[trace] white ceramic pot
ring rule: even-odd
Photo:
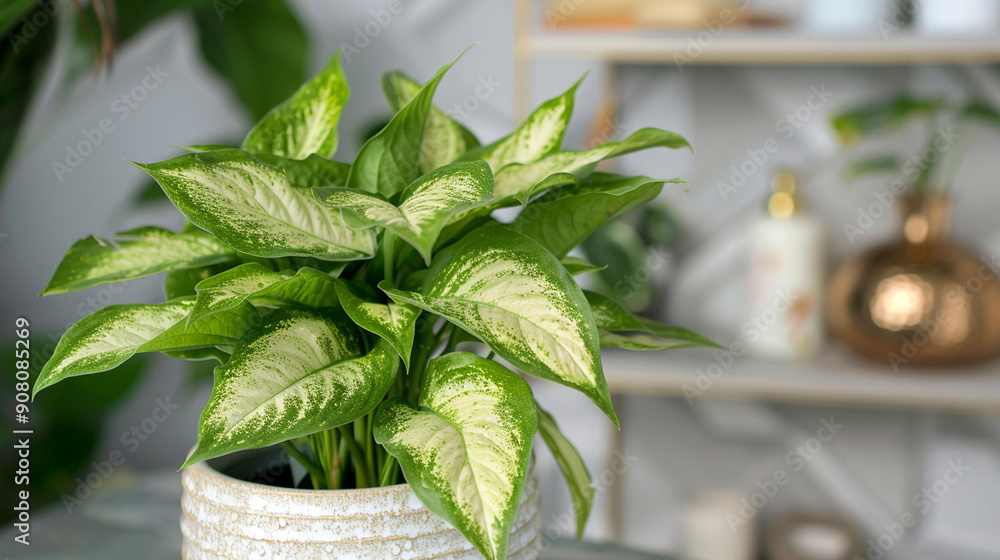
[[[275,452],[241,454],[195,465],[182,472],[183,487],[181,527],[183,535],[182,557],[186,560],[266,560],[355,559],[359,560],[478,559],[483,558],[458,531],[424,507],[407,484],[372,489],[320,491],[284,488],[249,482],[221,473],[226,472],[245,479],[250,471],[267,476],[269,466],[277,465]],[[509,542],[508,559],[538,560],[541,548],[538,481],[532,464]]]

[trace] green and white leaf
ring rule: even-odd
[[[189,324],[189,320],[181,320],[148,342],[138,348],[136,352],[148,352],[155,351],[176,353],[204,348],[221,347],[233,347],[260,319],[260,315],[254,306],[244,301],[241,305],[204,317]]]
[[[587,151],[559,151],[535,162],[524,164],[516,163],[505,166],[495,173],[495,198],[500,199],[511,196],[525,199],[524,193],[536,193],[541,190],[536,185],[557,173],[569,173],[579,178],[587,177],[602,160],[653,147],[663,147],[672,149],[691,148],[685,138],[675,133],[652,128],[643,128],[622,141],[607,142]]]
[[[467,151],[479,146],[479,142],[470,131],[432,104],[425,126],[425,130],[420,149],[420,172],[426,173],[456,160]],[[382,82],[383,90],[392,110],[398,112],[419,93],[421,86],[400,71],[384,73]]]
[[[439,168],[421,177],[403,192],[398,207],[377,195],[354,189],[332,188],[319,188],[314,190],[318,199],[325,205],[341,209],[345,224],[356,229],[364,229],[381,226],[410,243],[429,265],[435,244],[442,230],[466,210],[487,204],[492,199],[493,187],[493,177],[489,167],[484,161],[450,164]]]
[[[441,316],[476,336],[502,357],[525,372],[575,388],[586,394],[617,424],[600,359],[597,327],[585,297],[571,276],[555,257],[531,239],[502,227],[487,227],[475,231],[436,257],[421,293],[384,289],[397,303],[407,302]]]
[[[290,183],[294,186],[303,188],[337,186],[345,186],[351,165],[330,160],[314,154],[300,160],[264,153],[253,153],[255,158],[267,164],[278,168],[284,171]]]
[[[63,334],[52,355],[41,371],[33,387],[33,396],[43,389],[69,377],[102,372],[112,369],[126,361],[143,345],[152,340],[178,322],[183,320],[194,304],[193,300],[179,300],[160,304],[131,304],[107,306],[85,317],[72,326]]]
[[[156,227],[145,227],[116,234],[116,245],[107,240],[91,236],[76,242],[63,258],[41,295],[64,293],[89,288],[101,284],[137,278],[168,271],[200,267],[235,259],[236,252],[213,237],[202,232],[192,233],[176,233]]]
[[[375,289],[369,284],[357,281],[340,280],[336,281],[336,292],[343,309],[354,322],[363,329],[377,335],[389,342],[399,355],[408,369],[414,340],[416,321],[420,313],[419,309],[409,304],[383,303]]]
[[[511,228],[535,240],[558,257],[563,257],[608,221],[630,210],[655,198],[660,192],[666,181],[639,176],[627,177],[596,172],[578,186],[555,190],[531,202],[511,224]]]
[[[574,509],[577,525],[576,539],[582,538],[584,528],[592,510],[596,492],[589,472],[582,458],[577,450],[561,431],[552,415],[536,404],[538,419],[538,432],[552,453],[568,485]]]
[[[243,143],[243,149],[248,151],[269,153],[294,159],[304,159],[314,153],[325,158],[331,157],[337,149],[337,123],[349,96],[349,88],[340,64],[340,53],[338,50],[318,74],[305,83],[289,98],[266,114],[248,133]]]
[[[605,269],[608,265],[600,266],[594,265],[579,257],[565,256],[560,261],[561,263],[571,275],[575,276],[600,271]]]
[[[248,301],[262,306],[291,306],[317,308],[336,306],[338,302],[334,276],[309,268],[301,268],[294,274],[273,271],[257,263],[247,263],[201,281],[196,288],[197,296],[195,305],[185,323],[189,326],[214,314],[236,309]]]
[[[673,348],[712,347],[719,348],[720,346],[704,336],[684,328],[669,326],[647,318],[633,315],[619,304],[606,296],[588,291],[584,291],[599,329],[602,347],[614,346],[632,350],[659,350]]]
[[[229,246],[248,254],[262,257],[309,256],[325,260],[355,260],[369,258],[374,254],[375,242],[372,233],[352,230],[342,223],[339,213],[319,204],[309,191],[292,186],[284,172],[254,159],[249,153],[238,150],[222,150],[211,152],[188,154],[164,162],[138,166],[158,181],[173,203],[191,222],[212,233]]]
[[[314,311],[278,310],[266,317],[240,341],[229,361],[216,369],[212,395],[200,418],[198,445],[183,467],[221,455],[244,449],[262,447],[343,425],[365,415],[377,406],[394,380],[398,369],[398,358],[389,344],[381,339],[368,354],[362,356],[362,341],[355,327],[343,313],[331,311],[321,314]]]
[[[431,112],[433,96],[440,81],[457,59],[439,70],[402,109],[398,111],[384,128],[364,144],[353,163],[346,187],[382,194],[386,198],[390,198],[403,190],[421,175],[421,153],[428,117]]]
[[[374,436],[398,460],[408,483],[427,507],[457,528],[489,560],[505,559],[511,527],[520,502],[529,462],[532,439],[538,425],[530,388],[525,381],[496,362],[468,353],[449,353],[431,361],[425,373],[418,409],[414,409],[404,398],[396,397],[386,402],[376,414]]]
[[[510,135],[481,150],[477,155],[487,162],[495,173],[510,164],[534,162],[557,151],[561,148],[566,130],[573,111],[576,91],[583,79],[582,77],[564,93],[545,102],[533,111],[525,121]]]

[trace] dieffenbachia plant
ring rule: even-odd
[[[572,275],[598,269],[569,252],[607,221],[656,197],[667,181],[595,172],[601,160],[648,147],[690,148],[678,134],[649,128],[583,152],[561,149],[576,87],[542,105],[512,134],[483,147],[468,130],[430,103],[448,64],[423,86],[398,72],[385,75],[384,89],[395,115],[350,164],[331,160],[337,146],[337,123],[349,94],[337,55],[320,72],[252,128],[240,147],[192,146],[189,153],[164,162],[135,165],[153,177],[189,222],[181,233],[147,227],[119,234],[113,241],[90,236],[73,245],[42,294],[60,293],[165,272],[166,303],[107,306],[68,329],[34,385],[35,393],[65,378],[111,370],[136,353],[158,351],[181,359],[218,359],[212,395],[200,418],[198,444],[184,466],[232,452],[278,444],[304,466],[315,489],[384,486],[406,480],[427,507],[455,526],[490,560],[505,558],[508,535],[523,490],[533,438],[539,433],[566,476],[582,531],[595,494],[585,465],[552,417],[536,404],[530,386],[516,371],[582,391],[618,426],[601,363],[602,345],[644,350],[712,344],[695,333],[633,316],[612,300],[580,289]],[[516,219],[504,224],[491,216],[496,209],[524,206]],[[459,343],[489,350],[486,356],[456,350]]]

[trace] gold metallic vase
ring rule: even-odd
[[[1000,350],[1000,286],[988,259],[976,257],[946,242],[951,216],[951,202],[945,197],[910,195],[902,198],[903,239],[874,249],[840,264],[830,284],[827,299],[827,315],[833,334],[861,356],[886,363],[897,371],[906,365],[945,365],[967,363],[985,359]]]

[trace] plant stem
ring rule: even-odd
[[[445,348],[442,352],[442,355],[450,353],[455,351],[457,347],[458,341],[459,329],[453,329],[449,336],[448,342]]]
[[[340,432],[342,438],[342,442],[346,442],[355,471],[355,484],[356,488],[365,488],[370,487],[368,480],[368,470],[365,464],[365,456],[364,452],[354,438],[354,435],[346,424],[337,428]]]
[[[279,444],[289,455],[292,458],[302,466],[309,472],[314,489],[318,490],[322,488],[324,481],[324,472],[293,444],[289,441],[284,441]]]
[[[386,230],[383,235],[384,280],[391,285],[394,285],[394,247],[395,235]]]
[[[384,487],[392,485],[396,479],[396,470],[397,462],[394,456],[388,455],[387,459],[383,465],[380,473],[379,482],[379,487]]]

